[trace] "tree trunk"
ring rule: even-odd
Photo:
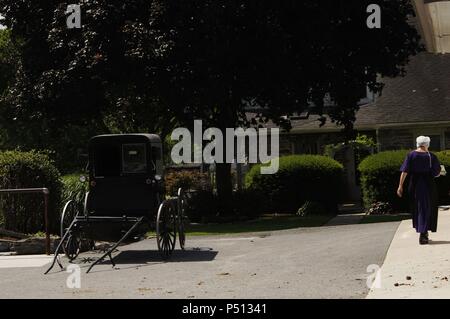
[[[231,169],[231,164],[227,163],[216,163],[216,186],[217,190],[218,198],[220,205],[219,213],[222,215],[231,213],[232,186]]]
[[[221,215],[232,214],[233,207],[232,202],[232,192],[233,188],[232,184],[231,163],[226,163],[227,153],[228,149],[224,146],[223,159],[223,163],[216,163],[216,188],[220,205],[219,212]],[[219,121],[217,125],[225,136],[226,129],[235,127],[238,119],[237,117],[237,113],[233,105],[238,105],[238,101],[233,101],[231,98],[228,103],[221,107],[217,118]]]

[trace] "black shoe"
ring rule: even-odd
[[[424,245],[429,243],[428,232],[426,233],[421,233],[419,239],[419,243],[420,245]]]

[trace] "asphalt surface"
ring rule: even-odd
[[[386,254],[399,222],[307,228],[267,233],[243,234],[238,236],[188,237],[186,251],[176,250],[170,261],[162,262],[156,250],[156,240],[146,240],[122,247],[115,253],[117,266],[113,269],[109,261],[94,267],[90,274],[85,274],[91,258],[98,254],[91,252],[83,253],[76,261],[81,267],[81,288],[68,288],[66,283],[69,273],[56,267],[49,275],[44,275],[47,266],[38,266],[27,268],[0,268],[0,298],[365,298],[369,290],[365,282],[368,276],[367,267],[372,264],[382,265]],[[67,261],[62,259],[66,266]]]

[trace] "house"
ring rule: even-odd
[[[355,129],[360,133],[373,137],[378,144],[379,150],[410,149],[415,146],[415,138],[419,135],[426,135],[431,137],[431,149],[437,151],[450,148],[450,54],[436,54],[424,52],[412,58],[406,69],[406,77],[388,78],[383,78],[382,82],[386,85],[381,96],[376,97],[370,102],[361,106],[356,115]],[[320,127],[319,115],[311,115],[304,119],[291,118],[292,130],[288,133],[283,133],[280,138],[280,154],[321,154],[326,145],[341,142],[345,139],[341,132],[342,128],[328,120],[324,126]]]

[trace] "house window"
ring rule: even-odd
[[[301,141],[297,141],[294,145],[294,153],[297,154],[310,154],[314,155],[318,154],[318,146],[316,142]]]
[[[441,146],[441,136],[439,135],[429,135],[430,139],[431,139],[430,146],[430,151],[440,151],[442,149]]]
[[[112,177],[116,177],[120,175],[121,166],[120,155],[120,148],[114,145],[99,145],[94,151],[94,161],[93,165],[94,169],[94,176],[97,178]]]

